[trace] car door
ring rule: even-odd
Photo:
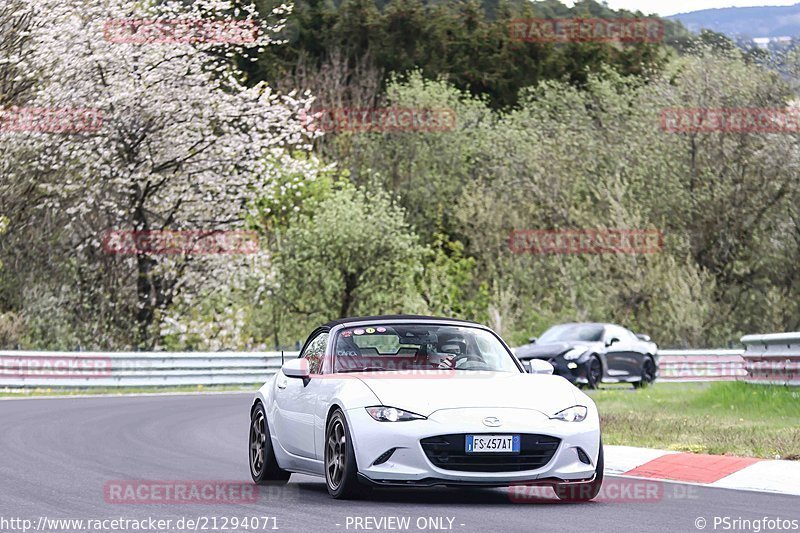
[[[632,370],[635,376],[641,375],[645,355],[650,352],[650,345],[641,339],[633,332],[628,329],[624,330],[628,333],[632,341],[632,356],[635,360],[635,365]]]
[[[284,449],[290,453],[304,458],[316,459],[314,432],[316,397],[316,387],[310,385],[315,381],[288,377],[280,371],[276,379],[275,401],[276,407],[275,422],[278,438]],[[312,375],[319,374],[329,336],[328,332],[320,332],[307,343],[300,356],[308,362],[309,370]]]
[[[639,375],[639,362],[641,356],[637,355],[636,346],[633,335],[627,329],[613,325],[609,325],[606,329],[605,337],[606,349],[606,355],[609,366],[608,373],[611,378],[623,379],[629,377]]]

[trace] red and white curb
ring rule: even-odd
[[[605,473],[611,475],[662,480],[716,487],[796,495],[800,495],[800,461],[776,460],[688,453],[624,446],[610,446],[605,446]]]

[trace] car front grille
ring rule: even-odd
[[[546,465],[553,457],[560,443],[560,439],[555,437],[535,434],[520,434],[520,453],[484,453],[470,454],[466,453],[466,439],[465,434],[452,434],[426,438],[420,441],[423,450],[428,458],[436,467],[447,470],[477,472],[514,472],[538,469]]]

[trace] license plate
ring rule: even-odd
[[[496,453],[500,452],[511,453],[520,453],[520,435],[466,435],[466,453]]]

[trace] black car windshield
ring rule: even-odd
[[[542,343],[548,343],[570,341],[579,341],[596,342],[602,339],[604,329],[602,325],[590,324],[566,324],[551,327],[544,333],[540,337],[537,342]]]
[[[521,372],[511,355],[497,337],[490,332],[479,328],[432,324],[371,324],[366,326],[346,327],[338,332],[334,347],[334,373],[353,372],[423,370],[439,370]]]

